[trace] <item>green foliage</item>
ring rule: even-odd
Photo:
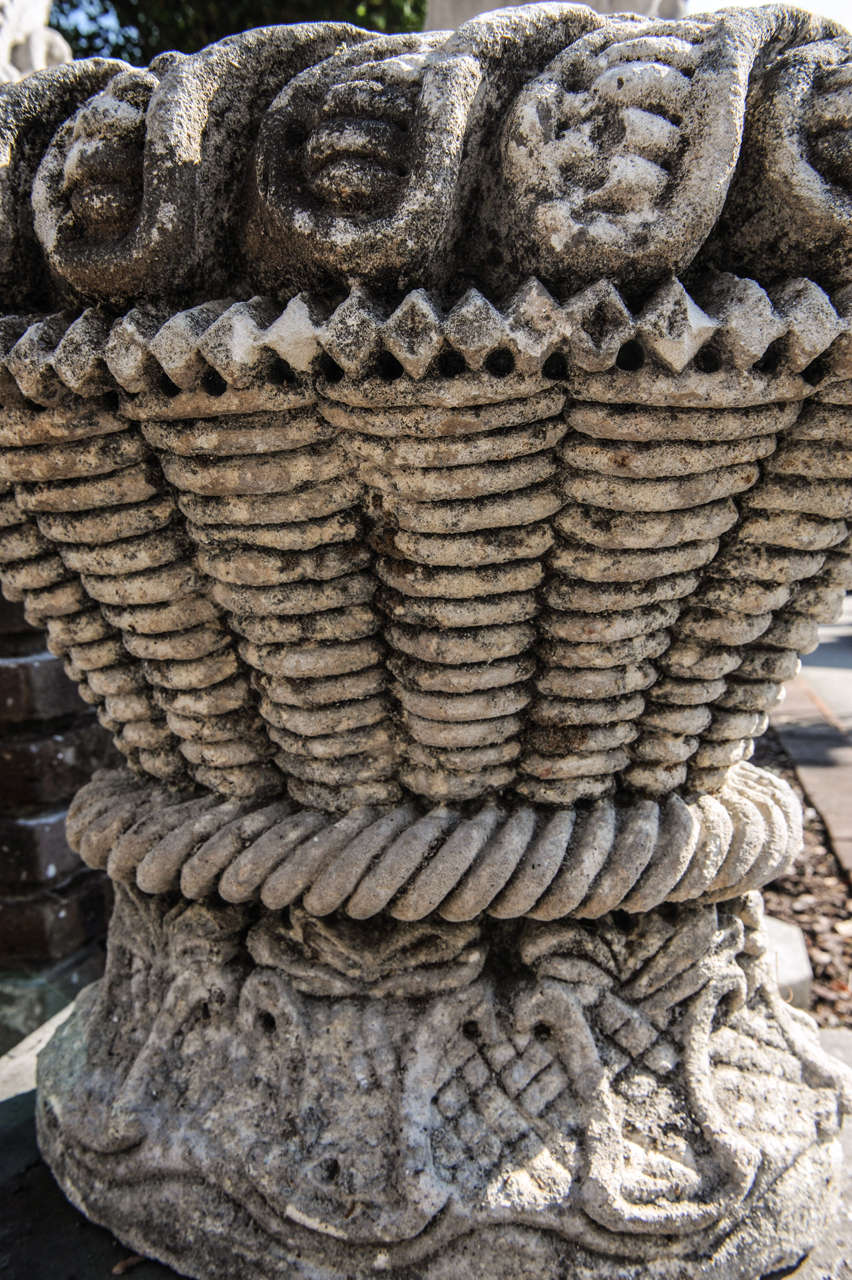
[[[389,32],[421,29],[425,15],[425,0],[325,0],[320,6],[313,0],[55,0],[50,23],[66,37],[77,57],[104,55],[119,57],[135,65],[144,65],[160,52],[172,49],[189,54],[227,35],[253,27],[319,20],[345,21],[370,29]]]

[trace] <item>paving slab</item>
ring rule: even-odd
[[[846,870],[852,874],[852,738],[845,728],[846,718],[836,713],[810,682],[810,670],[803,668],[802,673],[788,685],[785,699],[772,714],[772,724],[790,757],[807,798],[823,819],[833,851]],[[852,686],[852,669],[837,683]]]
[[[35,1088],[36,1066],[37,1055],[50,1039],[55,1031],[70,1014],[74,1003],[69,1003],[52,1017],[0,1058],[0,1102],[22,1093],[30,1092]]]
[[[801,674],[787,684],[785,697],[771,715],[772,723],[792,760],[804,791],[824,821],[833,850],[846,870],[852,873],[852,596],[851,592],[846,599],[842,616],[837,623],[820,627],[820,647],[803,659]]]
[[[769,962],[783,997],[796,1007],[808,1011],[811,1005],[813,973],[808,954],[804,932],[799,926],[768,915],[764,921],[767,937]]]
[[[833,719],[848,734],[852,735],[852,592],[846,599],[842,616],[837,623],[820,627],[820,647],[803,659],[802,668],[806,680],[815,693],[830,710]]]

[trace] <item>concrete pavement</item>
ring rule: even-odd
[[[834,852],[847,871],[852,875],[852,597],[852,593],[847,598],[843,616],[839,623],[821,628],[822,641],[819,649],[804,659],[800,675],[787,686],[786,696],[772,714],[771,721],[792,760],[802,786],[810,802],[822,817]]]
[[[819,700],[827,709],[831,722],[843,732],[852,735],[852,592],[846,598],[843,617],[835,624],[820,628],[821,646],[812,654],[803,659],[803,678],[811,692],[810,696]]]

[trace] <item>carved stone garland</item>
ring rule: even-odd
[[[852,1106],[852,1081],[820,1052],[812,1022],[782,1003],[764,958],[759,888],[787,868],[801,845],[799,804],[785,784],[746,762],[770,708],[852,581],[852,45],[836,26],[778,8],[676,22],[600,17],[586,8],[536,4],[471,21],[455,33],[383,37],[332,24],[252,31],[187,58],[165,54],[145,72],[95,60],[41,74],[0,101],[0,275],[8,313],[0,322],[0,574],[6,596],[24,601],[128,761],[79,792],[67,823],[73,847],[117,884],[107,970],[40,1058],[41,1147],[70,1199],[129,1244],[197,1277],[418,1277],[757,1280],[805,1257],[831,1213],[841,1119]]]

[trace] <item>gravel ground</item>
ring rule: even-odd
[[[753,763],[771,770],[789,782],[802,800],[804,811],[804,848],[791,875],[775,882],[764,891],[767,912],[776,917],[799,925],[804,932],[814,974],[812,1014],[821,1027],[852,1027],[852,881],[832,852],[825,828],[817,811],[807,803],[790,759],[771,728],[756,745]]]

